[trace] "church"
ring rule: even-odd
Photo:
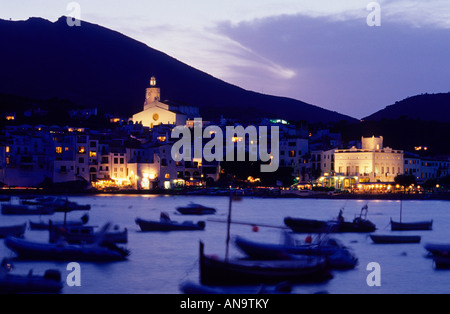
[[[188,119],[200,118],[199,108],[194,106],[177,104],[170,101],[161,101],[161,93],[156,81],[156,77],[151,77],[150,83],[150,87],[146,89],[146,94],[143,109],[144,110],[132,116],[133,122],[140,123],[144,126],[152,128],[157,125],[164,124],[180,126],[181,125],[186,125]]]

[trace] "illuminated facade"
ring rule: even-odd
[[[322,186],[340,188],[348,188],[355,187],[360,184],[377,183],[393,183],[396,176],[404,173],[404,152],[400,150],[395,150],[388,147],[383,147],[383,137],[364,138],[363,136],[361,149],[354,147],[347,149],[336,149],[334,152],[334,169],[327,169],[331,171],[323,173],[319,181]]]
[[[200,117],[198,107],[176,104],[169,101],[161,101],[161,96],[160,89],[157,85],[155,77],[152,77],[150,81],[150,87],[146,89],[146,93],[143,111],[133,115],[132,120],[136,123],[140,123],[144,126],[152,128],[157,125],[163,124],[172,125],[186,125],[187,119]]]

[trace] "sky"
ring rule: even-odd
[[[82,20],[112,29],[144,43],[202,71],[242,88],[262,93],[293,98],[360,119],[408,97],[424,93],[450,92],[450,5],[448,0],[381,0],[377,1],[357,0],[169,0],[160,1],[148,0],[107,1],[101,0],[62,1],[58,0],[24,0],[20,1],[0,0],[0,19],[25,20],[31,17],[40,17],[53,21],[64,15],[76,16]]]

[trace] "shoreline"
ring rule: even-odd
[[[362,194],[350,193],[330,194],[322,192],[317,192],[310,195],[299,195],[293,192],[283,191],[285,193],[241,193],[238,195],[247,198],[287,199],[316,199],[357,200],[391,200],[395,201],[404,200],[433,200],[450,201],[450,193],[428,193],[402,194],[398,193],[386,194]],[[105,191],[89,190],[91,191],[81,191],[63,192],[55,190],[31,189],[24,189],[12,190],[0,190],[0,196],[6,197],[28,197],[48,195],[71,196],[115,195],[150,195],[173,196],[208,196],[212,197],[229,195],[229,191],[223,190],[219,193],[214,194],[210,193],[206,190],[172,190],[168,191],[164,190],[139,190]],[[3,202],[8,201],[4,198]]]

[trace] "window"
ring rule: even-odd
[[[296,151],[289,151],[289,157],[296,157]]]
[[[124,164],[124,158],[120,158],[120,164]]]
[[[57,154],[61,154],[62,152],[62,147],[56,147],[56,152]]]
[[[106,164],[109,163],[109,158],[107,157],[102,157],[101,162],[102,164]]]
[[[90,157],[97,157],[97,152],[93,151],[90,151]]]
[[[165,174],[165,178],[167,179],[170,179],[170,174]]]
[[[60,172],[64,173],[68,171],[67,170],[66,166],[62,166],[61,165]]]
[[[84,154],[86,151],[84,146],[79,146],[78,149],[78,153],[80,154]]]
[[[114,164],[118,164],[118,158],[114,158]]]
[[[162,159],[161,162],[161,166],[167,166],[167,159]]]
[[[79,158],[79,162],[80,164],[84,163],[84,158],[82,157]]]
[[[94,148],[97,147],[97,143],[95,141],[91,141],[90,143],[90,147]]]

